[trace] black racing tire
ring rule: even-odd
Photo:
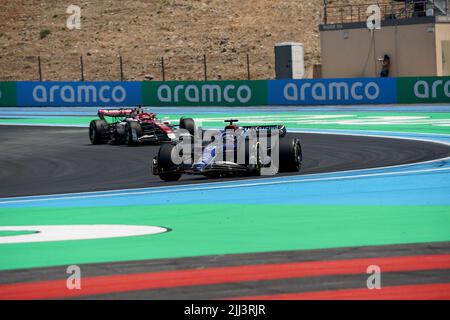
[[[176,173],[170,172],[164,173],[165,170],[169,170],[177,165],[172,162],[172,153],[176,146],[172,144],[162,144],[159,149],[157,157],[158,167],[160,171],[159,175],[162,180],[167,181],[178,181],[181,177],[182,173]]]
[[[136,121],[128,121],[127,124],[127,142],[128,146],[135,146],[139,144],[139,142],[137,139],[143,136],[143,132],[141,124]],[[133,133],[135,133],[137,137],[133,137]]]
[[[162,173],[158,176],[164,181],[170,182],[177,181],[181,178],[181,173]]]
[[[180,120],[179,127],[186,130],[193,136],[195,132],[195,123],[194,119],[190,118],[181,118]]]
[[[285,137],[279,139],[279,161],[280,165],[279,170],[281,172],[296,172],[300,171],[301,167],[302,157],[302,151],[299,139],[297,138],[289,138]]]
[[[97,145],[102,144],[106,144],[108,141],[107,137],[108,133],[108,123],[104,120],[98,119],[100,120],[93,120],[90,122],[89,129],[89,137],[92,144]]]

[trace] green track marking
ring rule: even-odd
[[[171,232],[155,235],[123,238],[16,244],[0,244],[0,270],[87,263],[183,257],[222,254],[329,248],[337,247],[397,244],[443,241],[450,241],[450,206],[326,206],[304,205],[243,205],[216,204],[212,205],[176,205],[154,206],[103,207],[33,208],[2,208],[0,214],[0,226],[15,225],[118,224],[151,225],[172,228]]]
[[[22,235],[33,234],[36,232],[32,231],[0,231],[0,237],[13,236]]]
[[[40,125],[44,124],[61,125],[84,125],[88,127],[91,120],[96,118],[95,116],[87,117],[83,116],[71,117],[66,117],[62,116],[60,117],[53,117],[39,118],[9,119],[0,119],[0,124],[31,124]]]
[[[345,112],[341,111],[337,113],[327,112],[301,113],[264,113],[263,116],[255,114],[244,114],[232,115],[232,114],[200,116],[196,117],[202,120],[202,125],[218,127],[223,126],[223,119],[234,116],[240,120],[239,124],[243,125],[268,124],[285,124],[287,128],[298,129],[338,129],[345,130],[369,130],[403,132],[424,132],[446,134],[450,134],[450,113],[400,113],[352,112]]]
[[[210,114],[188,115],[202,122],[202,126],[219,127],[224,126],[223,119],[234,117],[240,119],[240,124],[246,125],[253,124],[265,124],[284,123],[288,128],[297,129],[332,129],[355,130],[370,130],[404,132],[426,132],[431,133],[450,134],[450,113],[410,113],[386,112],[382,113],[374,112],[341,112],[265,112],[264,115],[253,113],[230,112],[222,114]],[[94,117],[51,117],[35,119],[1,119],[0,123],[15,124],[13,123],[75,125],[81,125],[88,126],[90,120],[96,118]],[[159,114],[160,118],[167,118],[177,124],[181,115],[169,115]]]

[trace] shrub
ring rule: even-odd
[[[49,29],[42,29],[39,34],[40,38],[41,39],[42,39],[48,36],[51,32]]]

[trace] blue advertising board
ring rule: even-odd
[[[102,81],[100,82],[17,82],[17,105],[24,106],[127,106],[142,104],[141,82],[106,82]]]
[[[403,78],[337,78],[335,79],[317,79],[279,80],[236,82],[219,81],[187,83],[183,82],[135,82],[131,81],[123,82],[102,81],[86,82],[31,82],[0,83],[0,92],[3,100],[0,100],[0,106],[12,106],[33,107],[38,106],[66,107],[77,106],[114,107],[133,106],[143,104],[150,106],[162,105],[160,101],[155,100],[158,93],[158,86],[170,89],[174,96],[175,100],[163,105],[224,105],[227,98],[237,100],[229,96],[242,86],[247,94],[244,98],[252,97],[246,105],[352,105],[375,104],[395,104],[402,101],[398,100],[397,95],[401,96],[396,88]],[[203,96],[217,98],[218,100],[200,101]],[[192,104],[187,98],[196,100]],[[238,105],[237,101],[228,105]],[[197,100],[193,99],[198,96]]]
[[[290,80],[272,80],[268,81],[268,105],[331,105],[354,104],[388,104],[397,102],[396,85],[396,78],[359,78],[343,79],[312,79]]]

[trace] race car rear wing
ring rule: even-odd
[[[136,108],[130,108],[110,109],[99,109],[97,112],[99,118],[104,119],[104,117],[134,117],[139,114],[143,113],[143,109],[142,107],[138,107]]]
[[[274,130],[278,130],[281,137],[285,135],[287,130],[286,129],[285,125],[258,125],[254,126],[242,126],[243,129],[256,129],[256,131],[265,130],[269,133]]]

